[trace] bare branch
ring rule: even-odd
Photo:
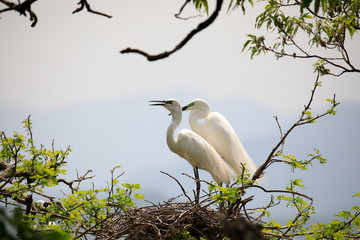
[[[310,107],[313,101],[316,90],[320,84],[319,81],[320,73],[318,72],[317,74],[316,81],[315,81],[313,89],[311,90],[311,94],[308,102],[304,107],[304,109],[301,114],[299,118],[286,132],[275,146],[271,151],[266,160],[257,170],[253,176],[252,180],[255,181],[261,177],[263,175],[266,168],[273,163],[273,159],[277,152],[278,153],[279,153],[279,149],[284,143],[286,139],[293,130],[297,127],[306,124],[314,122],[316,120],[329,114],[331,114],[331,112],[336,106],[340,104],[340,103],[335,100],[335,94],[332,102],[332,106],[330,110],[332,110],[324,113],[311,118],[306,117],[307,111],[310,110]]]
[[[34,27],[37,23],[37,17],[35,13],[31,10],[31,6],[33,3],[37,1],[38,0],[25,0],[24,2],[16,4],[5,0],[0,0],[2,3],[8,6],[9,7],[1,10],[0,9],[0,13],[2,13],[8,11],[14,11],[12,10],[19,12],[21,16],[22,15],[26,16],[27,11],[28,12],[30,16],[30,21],[32,21],[31,27]]]
[[[74,14],[81,11],[82,11],[85,7],[87,11],[91,13],[103,16],[108,18],[112,18],[112,16],[98,11],[93,10],[90,5],[87,1],[88,0],[79,0],[81,1],[77,4],[80,5],[77,9],[73,11],[73,15]]]
[[[202,16],[202,14],[194,15],[195,16],[184,17],[180,16],[182,13],[187,4],[191,3],[190,2],[190,0],[186,0],[185,2],[180,9],[178,13],[174,15],[177,19],[184,20],[189,20],[189,19]]]
[[[312,198],[302,193],[297,192],[288,190],[268,190],[261,186],[253,184],[253,185],[249,186],[252,187],[258,188],[265,192],[270,193],[284,193],[296,195],[306,198],[312,202],[313,200]]]
[[[277,116],[274,116],[274,118],[276,122],[279,129],[280,135],[280,139],[284,138],[283,137],[283,134],[282,129]],[[280,148],[279,152],[282,152],[284,148],[285,142],[284,140],[281,145],[281,150]]]
[[[351,65],[350,61],[347,61],[343,58],[335,58],[325,57],[318,55],[312,55],[305,52],[304,53],[306,54],[302,55],[299,55],[294,53],[292,54],[289,53],[276,51],[276,50],[263,44],[264,51],[265,50],[274,53],[274,54],[283,56],[288,57],[304,59],[311,58],[315,58],[323,61],[331,65],[336,68],[341,69],[341,72],[337,74],[329,73],[327,74],[338,77],[344,74],[345,73],[356,72],[360,73],[360,69],[355,68],[353,65]],[[344,61],[351,67],[349,68],[348,68],[337,63],[334,61],[340,61],[340,60]],[[299,47],[297,46],[298,49],[301,49],[302,52],[303,50]]]
[[[121,54],[128,53],[136,53],[142,55],[147,58],[148,61],[154,61],[162,59],[168,57],[185,46],[187,42],[191,40],[194,36],[212,24],[217,17],[221,9],[223,2],[223,0],[217,0],[216,3],[216,7],[214,11],[208,19],[201,23],[194,29],[178,44],[172,50],[163,52],[163,53],[153,55],[146,52],[138,49],[128,48],[125,49],[120,51]]]
[[[17,4],[6,0],[0,0],[0,2],[7,6],[6,8],[0,10],[0,14],[4,12],[11,11],[16,11],[20,13],[20,15],[22,15],[27,16],[27,12],[28,13],[30,17],[30,21],[32,21],[31,27],[35,27],[38,21],[37,15],[31,10],[31,5],[38,0],[26,0],[20,3],[20,1],[19,0]],[[110,18],[113,16],[97,11],[93,10],[87,0],[79,0],[81,1],[77,4],[80,5],[77,9],[73,11],[73,14],[81,11],[85,8],[88,12]]]
[[[67,181],[64,179],[58,179],[58,182],[61,182],[67,185],[70,189],[72,193],[73,193],[78,190],[80,185],[82,181],[89,179],[91,179],[95,176],[93,175],[89,176],[87,175],[93,172],[93,170],[87,170],[87,171],[84,175],[80,176],[79,175],[77,171],[77,179],[71,180],[72,181]],[[73,184],[76,183],[77,183],[77,186],[74,187]]]
[[[183,11],[187,4],[188,5],[190,2],[190,0],[186,0],[182,6],[177,14],[175,14],[175,17],[179,18],[179,17]]]

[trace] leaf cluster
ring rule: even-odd
[[[355,206],[349,211],[342,211],[334,216],[338,219],[333,220],[326,224],[322,223],[316,223],[310,226],[308,230],[304,235],[307,239],[311,240],[320,239],[333,239],[337,240],[350,239],[360,239],[360,206]],[[355,196],[359,196],[359,193],[354,195]]]
[[[10,217],[3,208],[0,208],[0,233],[1,239],[12,240],[35,240],[33,239],[42,240],[68,240],[72,239],[70,235],[59,231],[50,231],[42,232],[32,229],[29,225],[25,224],[22,213],[20,209],[16,209]]]
[[[0,133],[0,202],[8,206],[19,207],[25,214],[21,221],[37,231],[46,231],[71,233],[73,238],[80,238],[87,234],[91,234],[97,229],[101,228],[104,221],[108,221],[113,215],[136,206],[132,199],[143,199],[143,195],[136,193],[141,187],[137,184],[120,183],[119,177],[123,174],[115,175],[116,170],[121,166],[116,166],[110,171],[111,177],[106,188],[98,189],[94,185],[89,189],[81,189],[80,184],[84,181],[92,178],[91,170],[71,181],[61,178],[65,173],[66,160],[71,150],[69,146],[64,150],[56,150],[53,143],[50,150],[43,145],[37,146],[33,138],[31,118],[29,117],[23,121],[26,135],[22,135],[16,132],[10,137],[3,132]],[[61,185],[66,187],[62,189],[63,197],[55,197],[48,194],[44,190]]]
[[[316,160],[321,164],[324,164],[328,161],[322,155],[318,149],[314,148],[314,153],[309,153],[308,156],[310,158],[302,160],[298,160],[295,156],[291,155],[286,155],[280,152],[275,155],[278,157],[276,161],[280,162],[284,162],[285,164],[289,165],[293,173],[295,169],[304,170],[308,170],[308,167],[313,164],[313,161]]]
[[[12,137],[7,137],[4,132],[0,132],[0,142],[1,146],[0,153],[0,170],[4,170],[0,174],[0,193],[3,197],[2,200],[7,201],[8,198],[20,202],[25,202],[25,199],[30,196],[28,192],[41,194],[44,187],[51,187],[57,185],[59,176],[65,174],[66,170],[64,168],[66,161],[65,160],[71,150],[69,147],[64,150],[55,150],[53,144],[51,150],[46,149],[42,144],[39,148],[35,146],[32,134],[32,127],[30,117],[23,121],[26,132],[26,136],[20,134],[15,132]]]
[[[206,0],[192,0],[192,4],[193,3],[195,8],[199,11],[205,11],[206,14],[209,15],[209,8],[208,1]]]
[[[240,7],[243,13],[245,13],[245,6],[246,0],[239,0],[233,1],[235,0],[230,0],[230,2],[228,8],[228,12],[230,9],[234,10],[239,7]],[[248,2],[252,7],[254,4],[253,0],[248,0]]]
[[[275,41],[265,40],[265,36],[257,36],[253,34],[248,34],[249,39],[243,44],[243,50],[249,50],[251,59],[261,53],[273,52],[277,58],[288,57],[307,59],[305,58],[318,60],[314,65],[314,70],[323,74],[331,74],[337,76],[347,72],[360,72],[359,68],[355,67],[352,63],[347,51],[345,41],[348,37],[352,38],[360,29],[360,1],[336,0],[315,0],[315,11],[309,7],[311,0],[297,1],[286,1],[268,0],[263,12],[256,17],[255,28],[265,28],[268,32],[275,33]],[[312,53],[311,48],[328,50],[322,54],[316,54]],[[341,71],[337,74],[333,73],[334,70]],[[304,45],[304,39],[308,42]],[[325,67],[328,64],[331,68]]]

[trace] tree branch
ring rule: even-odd
[[[190,3],[190,0],[185,0],[185,2],[182,6],[177,14],[174,15],[176,16],[174,17],[179,18],[181,14],[186,6],[186,5]]]
[[[320,84],[319,81],[320,74],[318,71],[316,80],[314,86],[311,92],[310,98],[308,102],[304,107],[304,109],[301,114],[298,120],[290,127],[271,151],[266,160],[257,170],[253,176],[251,180],[255,181],[261,177],[263,175],[266,168],[274,162],[273,158],[279,150],[278,150],[284,143],[289,134],[297,127],[306,124],[311,123],[320,118],[332,113],[333,109],[340,103],[335,100],[335,94],[332,103],[331,109],[324,113],[315,117],[307,117],[307,111],[311,109],[311,105],[313,101],[316,90]]]
[[[73,15],[74,14],[83,10],[84,8],[85,7],[88,12],[99,15],[109,18],[112,18],[112,16],[98,11],[92,10],[91,6],[90,5],[87,1],[88,0],[79,0],[81,1],[77,4],[80,5],[77,9],[73,11]]]
[[[14,11],[12,10],[19,12],[21,16],[22,15],[26,16],[26,12],[28,12],[30,16],[30,21],[32,21],[31,27],[34,27],[37,23],[37,17],[35,13],[31,10],[31,6],[33,3],[37,1],[38,0],[25,0],[24,2],[16,4],[8,1],[6,0],[0,0],[2,3],[8,6],[9,7],[1,10],[0,9],[0,13],[2,13],[8,11]]]
[[[329,73],[327,74],[332,75],[338,77],[345,73],[355,72],[360,73],[360,69],[355,68],[348,59],[344,58],[345,57],[339,58],[333,58],[325,57],[318,55],[313,55],[308,53],[303,50],[298,46],[294,44],[297,48],[298,49],[304,53],[304,55],[299,55],[294,53],[292,54],[285,52],[281,52],[277,51],[274,49],[263,44],[264,51],[265,50],[271,52],[282,57],[284,57],[282,56],[295,58],[306,59],[315,58],[321,60],[322,60],[336,68],[341,69],[341,72],[337,74]],[[345,63],[349,65],[350,68],[348,68],[339,64],[335,62],[336,60],[340,61],[344,61]]]
[[[223,0],[217,0],[216,3],[216,7],[214,11],[208,19],[201,23],[194,29],[178,44],[172,50],[163,52],[162,53],[153,55],[146,52],[138,49],[128,48],[125,49],[120,51],[121,54],[128,53],[136,53],[142,55],[147,58],[148,61],[154,61],[162,59],[168,57],[185,46],[188,41],[192,39],[195,35],[203,30],[212,24],[217,17],[221,9],[223,2]]]
[[[268,190],[263,187],[262,186],[253,184],[253,185],[249,186],[252,187],[258,188],[267,193],[284,193],[296,195],[306,198],[312,202],[313,200],[312,198],[302,193],[297,192],[289,190]]]
[[[19,0],[17,4],[6,0],[0,0],[0,2],[7,6],[8,7],[0,10],[0,14],[4,12],[11,11],[16,11],[20,13],[20,15],[28,16],[27,15],[28,12],[30,16],[30,21],[32,21],[31,27],[35,27],[38,21],[38,19],[36,15],[31,9],[31,5],[38,0],[25,0],[21,4]],[[82,11],[85,7],[88,12],[99,15],[104,16],[108,18],[110,18],[113,16],[97,11],[93,10],[87,0],[79,0],[81,1],[77,4],[80,5],[77,9],[73,11],[73,14]]]

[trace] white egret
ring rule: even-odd
[[[224,161],[220,155],[215,151],[213,147],[197,134],[190,130],[186,129],[181,130],[175,138],[174,134],[181,121],[182,117],[182,111],[180,103],[175,99],[167,99],[169,100],[153,101],[149,101],[155,103],[150,106],[162,106],[169,110],[172,117],[172,121],[167,130],[167,143],[170,150],[186,160],[191,164],[194,169],[198,168],[209,172],[217,184],[221,186],[222,183],[229,185],[231,178],[236,175],[229,166]]]
[[[192,130],[203,138],[217,151],[233,170],[237,174],[242,174],[243,168],[241,164],[245,164],[246,169],[249,171],[251,177],[256,171],[256,166],[246,151],[232,127],[225,117],[219,113],[211,111],[210,107],[207,102],[201,99],[196,99],[182,108],[183,111],[190,110],[189,121]]]

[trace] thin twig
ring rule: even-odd
[[[177,18],[181,18],[178,16],[180,16],[186,6],[186,5],[190,3],[190,0],[186,0],[182,6],[177,14],[175,14],[176,19]]]
[[[112,18],[112,16],[98,11],[93,10],[90,5],[87,1],[88,0],[79,0],[81,1],[77,4],[80,5],[77,9],[73,11],[73,14],[81,11],[85,8],[86,8],[88,12],[99,15],[109,18]]]
[[[257,185],[256,185],[255,186],[254,184],[249,187],[253,187],[258,188],[265,192],[270,193],[284,193],[297,195],[308,199],[308,200],[312,201],[314,200],[310,197],[302,193],[292,191],[288,190],[268,190],[261,186]]]
[[[255,173],[252,178],[253,181],[255,181],[262,176],[265,170],[268,166],[272,164],[273,158],[279,151],[280,146],[282,146],[289,135],[296,127],[306,124],[311,123],[318,119],[323,117],[326,115],[331,114],[331,111],[328,111],[315,117],[309,119],[309,118],[305,117],[307,111],[311,109],[311,105],[314,99],[314,96],[317,89],[320,85],[319,80],[320,74],[321,73],[317,72],[317,76],[314,85],[313,89],[311,90],[311,94],[308,102],[304,107],[304,109],[301,114],[298,120],[290,127],[279,141],[275,146],[270,152],[265,162],[261,165],[260,166]],[[336,106],[340,104],[341,103],[337,102],[334,94],[334,97],[332,101],[333,106],[332,104],[331,110],[333,110]]]
[[[182,185],[176,178],[169,174],[165,172],[161,171],[160,171],[161,173],[166,175],[168,176],[177,182],[177,183],[180,187],[185,197],[187,197],[187,199],[191,202],[192,202],[191,198],[188,196],[183,186]]]
[[[283,134],[282,129],[277,116],[272,117],[274,118],[276,122],[279,129],[280,135],[280,139],[284,138],[283,137]],[[282,153],[284,148],[285,142],[286,141],[283,141],[280,149],[279,152]]]

